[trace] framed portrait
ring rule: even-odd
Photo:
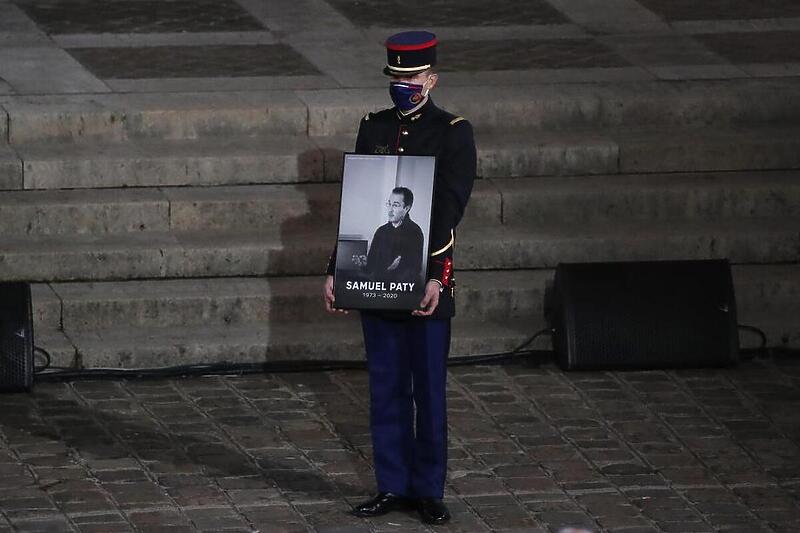
[[[424,293],[429,253],[429,240],[435,169],[435,156],[365,155],[346,153],[344,157],[334,288],[335,306],[342,309],[409,310],[417,309]]]

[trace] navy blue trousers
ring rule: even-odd
[[[370,387],[370,417],[374,462],[378,491],[414,497],[442,498],[443,494],[447,459],[446,367],[450,341],[450,319],[437,320],[417,318],[406,320],[388,320],[362,312],[362,323],[369,369]]]

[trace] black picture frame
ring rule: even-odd
[[[344,154],[334,282],[335,307],[340,309],[409,311],[417,309],[424,293],[430,246],[430,229],[433,203],[436,160],[434,156],[369,155],[349,153]]]

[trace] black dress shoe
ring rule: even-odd
[[[408,510],[413,508],[413,501],[406,497],[387,492],[378,494],[373,498],[353,508],[351,514],[358,517],[371,517],[383,515],[396,510]]]
[[[443,524],[450,519],[450,514],[447,508],[442,501],[442,500],[434,498],[420,498],[417,503],[418,511],[423,522],[429,524]]]

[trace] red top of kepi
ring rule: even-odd
[[[388,38],[385,44],[387,49],[387,64],[384,70],[384,74],[394,76],[410,77],[433,67],[436,63],[436,52],[437,38],[433,33],[425,31],[408,31],[395,34]]]

